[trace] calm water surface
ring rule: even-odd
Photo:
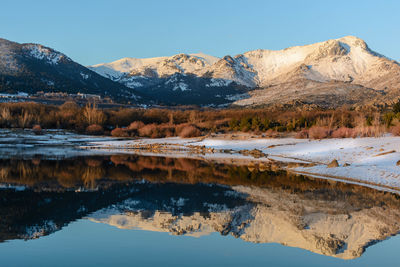
[[[82,137],[60,133],[49,142],[26,132],[4,132],[0,139],[0,229],[0,266],[379,266],[398,266],[400,239],[396,236],[400,229],[400,200],[397,195],[359,186],[292,175],[282,171],[276,172],[263,168],[240,166],[195,160],[127,155],[93,155],[79,150],[76,146],[86,140]],[[12,149],[13,141],[25,146],[35,153]]]

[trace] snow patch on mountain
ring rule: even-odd
[[[66,57],[64,55],[60,53],[45,47],[41,45],[35,44],[29,44],[24,47],[32,57],[42,60],[46,60],[48,64],[54,64],[52,65],[58,64],[60,60],[64,57]]]
[[[196,54],[180,54],[169,57],[161,57],[138,59],[140,58],[125,58],[109,63],[103,63],[87,67],[105,77],[115,80],[117,80],[125,74],[130,74],[134,76],[142,76],[147,73],[153,72],[157,77],[169,76],[178,73],[193,73],[202,72],[204,68],[213,64],[220,59],[219,58],[200,53]]]
[[[89,78],[89,75],[82,72],[80,72],[81,77],[86,80],[87,79]]]
[[[225,99],[231,101],[236,101],[248,98],[250,96],[246,93],[242,94],[238,94],[230,95],[225,96]]]
[[[215,79],[213,78],[211,79],[209,84],[206,84],[206,87],[219,87],[228,86],[234,81],[221,79]]]
[[[182,82],[180,82],[174,86],[173,91],[175,91],[179,89],[183,92],[183,91],[187,91],[190,90],[189,86],[186,84]]]
[[[44,236],[50,233],[52,233],[61,228],[57,225],[51,220],[48,221],[46,221],[41,225],[34,225],[27,227],[25,233],[22,237],[23,238],[26,240],[31,239],[36,239],[40,237]]]

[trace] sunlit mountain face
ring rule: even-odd
[[[360,186],[293,175],[282,171],[278,172],[252,167],[213,163],[200,160],[178,159],[155,157],[113,155],[109,156],[84,156],[65,159],[44,159],[39,156],[27,159],[13,158],[0,160],[0,240],[24,239],[28,240],[43,237],[65,229],[71,222],[81,218],[94,222],[111,225],[121,229],[165,232],[175,235],[201,237],[214,233],[233,236],[247,242],[260,243],[279,243],[286,246],[302,248],[319,254],[348,259],[360,257],[367,247],[398,233],[400,229],[400,201],[397,195]]]

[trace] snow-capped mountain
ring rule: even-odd
[[[188,73],[201,74],[206,67],[210,66],[220,59],[218,58],[200,53],[198,54],[180,54],[170,57],[161,57],[140,59],[134,58],[124,58],[110,63],[106,63],[89,66],[90,69],[94,70],[98,73],[113,80],[118,80],[126,74],[131,74],[131,76],[160,77],[165,77],[170,76],[176,73]]]
[[[0,39],[0,92],[12,92],[23,91],[29,93],[34,93],[38,91],[58,91],[72,93],[88,93],[97,94],[123,100],[129,98],[129,101],[140,99],[135,91],[121,84],[109,80],[81,65],[75,62],[65,55],[51,48],[38,44],[21,44],[9,41],[4,39]]]
[[[314,44],[287,48],[279,51],[265,50],[256,50],[233,56],[219,58],[203,54],[180,54],[173,56],[142,59],[126,58],[112,62],[85,67],[75,62],[65,55],[53,49],[37,44],[20,44],[0,38],[0,92],[10,92],[23,91],[29,93],[40,91],[52,91],[92,93],[110,97],[122,102],[160,103],[169,105],[194,104],[205,106],[224,106],[231,104],[242,106],[262,106],[281,105],[285,107],[306,105],[332,108],[345,105],[350,106],[384,106],[394,104],[400,97],[400,67],[399,63],[371,50],[365,42],[357,37],[348,36]]]
[[[169,104],[188,104],[211,105],[218,105],[230,103],[245,96],[250,87],[246,84],[236,81],[230,77],[237,75],[234,71],[232,74],[229,70],[235,67],[230,64],[235,63],[226,58],[222,59],[201,53],[197,54],[180,54],[170,57],[162,57],[142,59],[126,58],[109,63],[100,64],[87,67],[105,77],[123,84],[130,88],[135,89],[151,97],[155,97],[159,102]],[[220,77],[209,71],[214,66],[220,66],[224,75]]]
[[[242,105],[269,105],[278,102],[282,104],[293,102],[307,104],[314,104],[330,107],[335,106],[337,101],[341,100],[340,105],[345,104],[387,103],[399,97],[400,67],[398,63],[371,50],[363,40],[352,36],[340,38],[303,46],[292,47],[277,51],[267,50],[256,50],[233,56],[226,56],[220,59],[202,54],[192,55],[181,54],[169,57],[142,59],[126,58],[110,63],[96,65],[88,67],[101,75],[143,92],[154,93],[154,88],[161,88],[156,92],[174,91],[174,88],[185,88],[179,91],[191,91],[200,94],[207,88],[217,88],[234,91],[222,95],[224,99],[228,99],[227,95],[241,96],[235,104]],[[202,79],[203,83],[195,85],[176,79],[177,74],[184,76],[190,76],[191,80]],[[174,84],[169,89],[164,84]],[[323,95],[328,96],[324,100]],[[240,88],[241,92],[236,91]]]

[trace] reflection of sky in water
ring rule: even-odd
[[[213,234],[199,238],[182,236],[172,236],[166,233],[129,230],[124,230],[102,224],[98,224],[85,220],[80,220],[52,235],[30,241],[13,241],[0,244],[0,257],[2,266],[142,266],[258,266],[374,266],[395,266],[399,262],[398,249],[400,245],[399,237],[392,238],[384,242],[371,247],[361,258],[347,261],[315,254],[301,249],[286,247],[276,244],[255,244],[242,241],[231,236],[222,236],[218,234]]]

